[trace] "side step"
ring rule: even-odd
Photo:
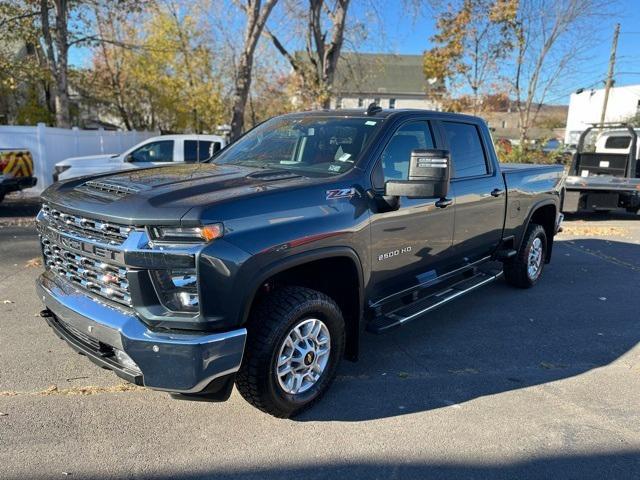
[[[368,331],[374,333],[382,333],[408,322],[480,287],[493,281],[502,276],[502,271],[494,271],[488,272],[483,272],[479,271],[470,277],[448,286],[442,290],[420,299],[410,304],[401,306],[377,317],[370,322],[367,326]]]

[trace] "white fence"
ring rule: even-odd
[[[158,132],[118,131],[66,129],[48,127],[42,123],[35,126],[0,126],[0,148],[28,148],[34,159],[34,174],[38,180],[37,187],[25,191],[26,194],[38,194],[45,188],[51,184],[54,166],[58,162],[67,158],[86,155],[115,154],[121,153],[130,147],[152,136],[158,135]]]

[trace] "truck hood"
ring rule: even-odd
[[[202,164],[192,165],[182,164],[76,178],[52,185],[42,195],[43,200],[73,213],[128,225],[162,224],[166,225],[179,223],[186,213],[195,208],[199,210],[218,204],[285,189],[298,188],[314,180],[281,170],[267,170],[231,165]],[[198,218],[190,215],[192,223]]]
[[[118,154],[101,154],[99,155],[83,156],[75,157],[71,157],[56,163],[56,166],[75,166],[79,165],[86,164],[86,162],[99,163],[104,163],[121,162],[121,156]]]

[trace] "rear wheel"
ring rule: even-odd
[[[515,257],[504,263],[504,272],[507,282],[515,286],[522,288],[529,288],[535,285],[541,276],[544,267],[548,244],[546,233],[543,227],[537,224],[530,224],[526,232],[519,251]]]
[[[290,417],[309,407],[322,396],[333,380],[339,363],[344,353],[345,339],[344,321],[340,309],[334,301],[323,293],[300,287],[285,287],[270,294],[260,302],[249,321],[247,342],[243,363],[236,377],[236,386],[243,397],[250,403],[266,413],[283,418]]]

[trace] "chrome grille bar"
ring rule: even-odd
[[[63,212],[52,207],[47,204],[43,204],[42,209],[42,214],[52,228],[64,232],[78,234],[91,240],[107,241],[109,243],[115,245],[119,245],[123,243],[134,229],[131,227],[114,224],[86,218],[84,217]]]
[[[57,244],[47,237],[42,237],[41,241],[45,260],[45,266],[77,286],[108,299],[131,307],[131,301],[126,269],[106,262],[79,255]]]

